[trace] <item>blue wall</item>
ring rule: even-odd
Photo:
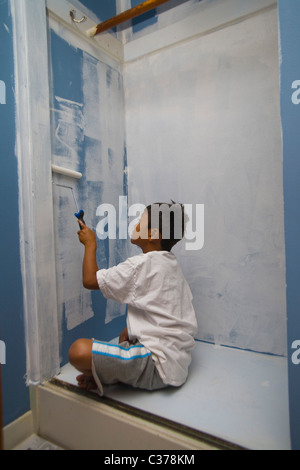
[[[292,443],[293,449],[300,450],[300,408],[299,404],[300,390],[300,293],[299,285],[300,277],[300,139],[300,62],[299,58],[300,44],[300,0],[279,0],[279,15],[282,59],[281,70],[281,105],[283,136],[284,173],[285,226],[286,246],[287,305],[288,327],[289,369],[290,412]]]
[[[158,21],[157,12],[157,11],[158,10],[154,9],[132,20],[132,27],[133,33],[135,33],[145,28],[146,27],[156,23]],[[140,0],[131,0],[131,6],[134,7],[142,3]]]
[[[116,1],[114,0],[80,0],[81,4],[82,4],[96,15],[101,22],[102,22],[115,16],[116,14]]]
[[[29,410],[29,397],[24,378],[26,371],[22,286],[19,251],[18,198],[18,186],[17,163],[14,150],[15,142],[15,107],[13,90],[14,80],[12,29],[8,0],[2,0],[0,4],[0,62],[0,81],[4,82],[6,87],[6,104],[0,104],[0,120],[1,136],[0,145],[2,168],[0,175],[0,195],[2,203],[2,220],[6,223],[1,235],[0,261],[2,269],[0,288],[0,339],[6,343],[6,364],[2,368],[3,378],[4,426]],[[287,280],[288,341],[289,349],[289,378],[292,444],[294,449],[300,449],[300,409],[299,405],[300,387],[300,349],[297,345],[300,340],[300,323],[299,319],[300,293],[299,285],[300,273],[300,187],[299,182],[300,164],[300,94],[296,81],[300,80],[300,62],[299,58],[300,42],[300,0],[279,0],[279,12],[282,55],[281,76],[281,106],[283,133],[285,220],[286,236]],[[95,12],[103,20],[115,15],[115,3],[110,0],[105,3],[91,0],[81,0],[84,5]],[[101,9],[97,8],[101,3]],[[293,83],[296,88],[292,88]]]
[[[0,6],[0,80],[5,83],[6,91],[6,104],[0,104],[0,125],[1,133],[0,148],[1,160],[0,185],[1,217],[6,228],[2,227],[0,253],[1,276],[0,291],[0,338],[6,345],[6,364],[2,366],[3,386],[4,426],[29,410],[29,396],[24,377],[26,372],[25,347],[23,316],[23,300],[19,250],[18,188],[17,161],[15,154],[15,124],[14,75],[12,33],[12,27],[8,1],[1,1]]]
[[[97,16],[99,22],[102,22],[113,17],[117,15],[116,8],[116,4],[115,0],[80,0],[80,3]],[[156,14],[158,12],[154,9],[149,12],[144,14],[137,18],[132,20],[133,34],[157,22],[158,18]],[[131,0],[131,7],[134,7],[142,3],[142,0]],[[73,4],[76,5],[76,3]]]

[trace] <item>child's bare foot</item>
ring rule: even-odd
[[[77,376],[76,378],[79,387],[88,390],[95,390],[97,389],[97,385],[93,377],[94,376],[88,376],[84,374]]]

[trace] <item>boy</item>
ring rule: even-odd
[[[93,290],[100,289],[105,297],[128,305],[127,326],[122,332],[119,339],[119,346],[87,339],[80,339],[71,346],[69,353],[70,363],[83,374],[77,377],[79,386],[88,390],[98,388],[100,395],[103,395],[102,384],[126,383],[136,388],[155,390],[170,386],[179,387],[186,381],[197,327],[196,317],[192,304],[192,294],[186,281],[171,250],[174,245],[184,236],[184,207],[178,204],[168,205],[158,203],[147,207],[131,236],[131,242],[141,248],[143,253],[133,257],[118,265],[109,269],[99,270],[96,261],[97,242],[94,232],[80,222],[82,230],[78,232],[79,240],[85,247],[83,263],[83,284],[85,288]],[[167,220],[161,208],[168,208]]]

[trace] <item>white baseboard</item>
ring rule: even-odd
[[[138,450],[159,449],[170,450],[216,450],[215,446],[208,443],[164,427],[147,420],[134,416],[99,401],[62,389],[51,384],[37,387],[37,400],[39,412],[39,432],[40,436],[66,449],[73,450]]]
[[[3,430],[4,450],[12,450],[18,447],[32,436],[37,435],[56,444],[65,449],[72,450],[161,450],[215,450],[219,448],[212,443],[207,442],[159,425],[148,420],[134,416],[106,404],[47,383],[43,386],[37,386],[31,392],[32,397],[31,402],[32,410],[28,412],[7,426]]]
[[[29,437],[34,433],[33,419],[33,415],[31,411],[30,411],[25,414],[10,424],[6,426],[3,430],[4,450],[11,450]]]

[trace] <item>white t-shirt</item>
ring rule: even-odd
[[[128,305],[127,325],[129,338],[133,342],[137,340],[151,352],[159,373],[164,383],[175,386],[180,386],[186,381],[191,360],[191,352],[194,346],[194,337],[197,331],[197,323],[194,309],[192,303],[192,295],[174,254],[166,251],[153,251],[148,253],[135,256],[116,266],[106,270],[97,271],[97,278],[100,289],[105,297]]]

